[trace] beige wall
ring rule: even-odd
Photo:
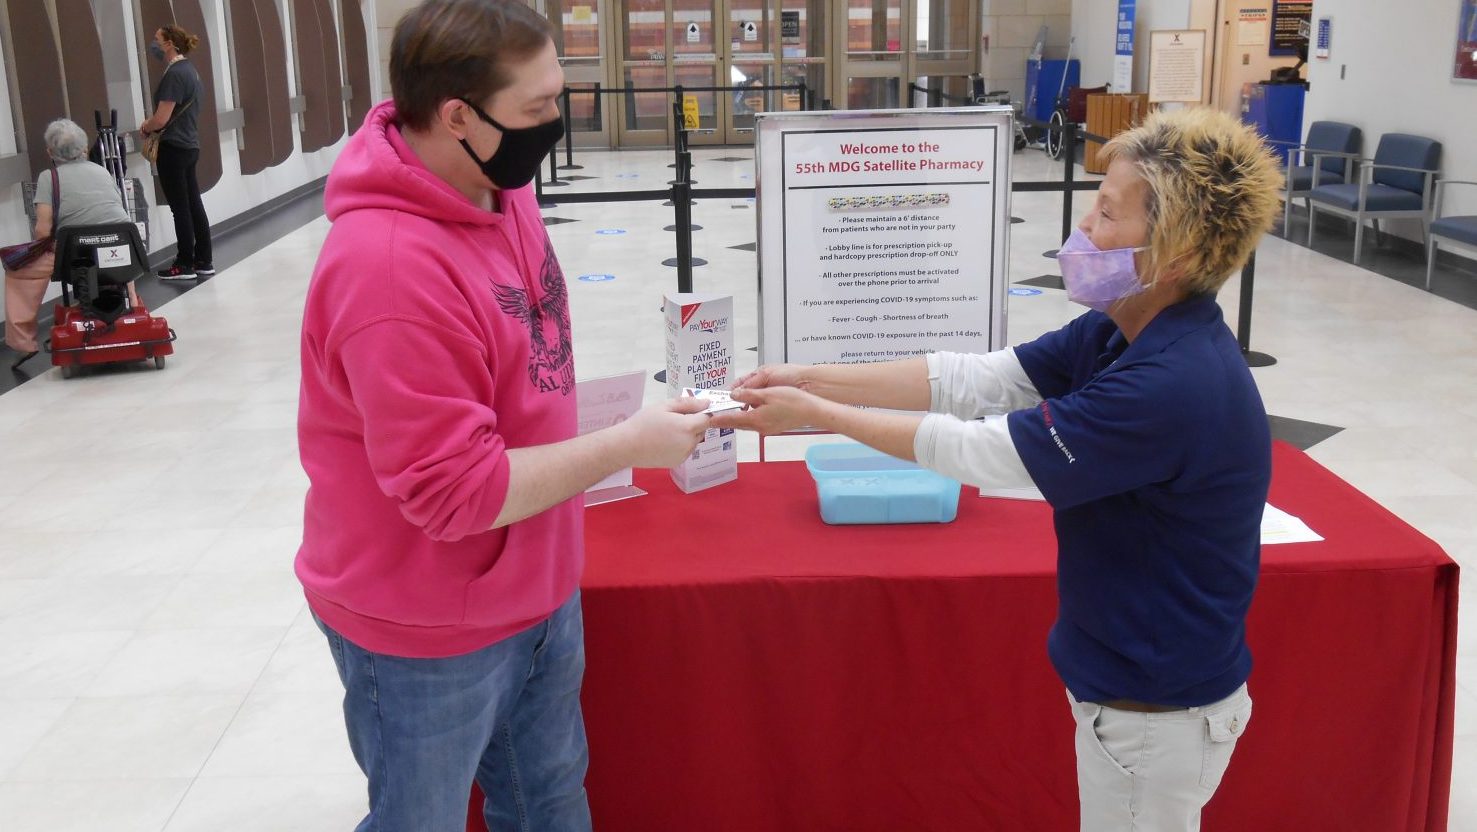
[[[989,49],[981,52],[981,72],[987,89],[1009,89],[1013,100],[1023,101],[1026,87],[1026,65],[1040,27],[1049,26],[1045,57],[1052,59],[1065,59],[1071,31],[1072,0],[982,0],[982,37],[989,38]]]
[[[1313,120],[1337,120],[1359,125],[1363,131],[1365,156],[1373,156],[1381,135],[1390,132],[1414,133],[1443,141],[1441,164],[1444,179],[1477,180],[1477,147],[1471,139],[1477,126],[1477,83],[1452,81],[1459,4],[1442,0],[1404,0],[1398,3],[1369,3],[1362,0],[1315,0],[1313,18],[1332,16],[1332,49],[1328,61],[1310,60],[1307,76],[1311,84],[1304,112],[1304,130]],[[1477,187],[1452,187],[1443,214],[1477,214]],[[1390,222],[1394,232],[1413,239],[1420,239],[1420,227],[1413,220]]]
[[[379,58],[376,70],[380,82],[381,98],[388,98],[390,94],[390,86],[388,76],[388,65],[390,54],[390,48],[394,27],[404,13],[419,4],[421,0],[373,0],[375,5],[377,30],[376,37]]]

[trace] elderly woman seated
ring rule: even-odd
[[[34,200],[36,212],[34,239],[41,239],[66,226],[130,222],[115,178],[104,168],[89,161],[87,136],[81,127],[67,118],[50,122],[44,134],[46,149],[55,166],[59,186],[56,213],[53,217],[52,175],[49,171],[38,178]],[[54,256],[46,253],[24,268],[6,275],[5,308],[5,340],[7,345],[21,355],[11,366],[16,367],[37,353],[37,317],[54,264]]]

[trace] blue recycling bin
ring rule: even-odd
[[[1243,115],[1243,120],[1270,142],[1283,142],[1287,144],[1269,144],[1285,166],[1290,145],[1295,146],[1301,142],[1303,113],[1306,90],[1301,84],[1272,84],[1260,83],[1251,86],[1247,110]]]
[[[1046,123],[1055,109],[1059,93],[1063,95],[1073,87],[1080,85],[1080,61],[1059,60],[1027,61],[1026,107],[1025,116]],[[1066,85],[1062,86],[1062,77],[1066,73]],[[1034,103],[1032,97],[1033,89],[1035,93]]]

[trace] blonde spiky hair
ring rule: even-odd
[[[1113,138],[1103,150],[1107,162],[1119,159],[1131,163],[1148,185],[1149,271],[1157,275],[1172,270],[1184,274],[1181,285],[1192,294],[1213,294],[1250,257],[1264,232],[1272,228],[1282,204],[1283,177],[1279,165],[1260,137],[1248,126],[1219,111],[1200,107],[1151,114],[1143,124]]]

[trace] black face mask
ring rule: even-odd
[[[528,128],[509,128],[500,124],[471,102],[461,99],[486,123],[501,131],[503,135],[499,147],[490,158],[486,160],[479,159],[465,138],[459,143],[487,177],[500,189],[509,190],[520,188],[532,181],[544,159],[564,136],[562,117]]]

